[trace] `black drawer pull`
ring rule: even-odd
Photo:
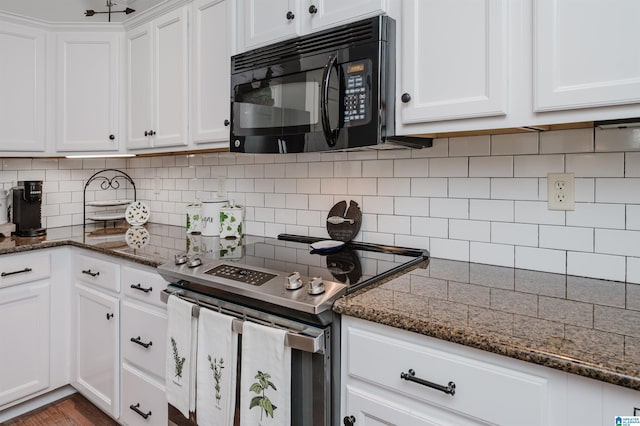
[[[149,348],[151,345],[152,347],[152,341],[150,341],[147,343],[142,342],[140,336],[139,336],[136,338],[131,337],[130,341],[144,347],[145,348]]]
[[[106,315],[106,319],[109,320],[114,317],[114,314],[112,313],[107,313]]]
[[[139,408],[140,407],[140,403],[136,403],[138,404],[132,405],[131,404],[129,408],[138,414],[145,419],[152,415],[152,412],[150,411],[147,413],[142,412]]]
[[[32,270],[32,269],[27,267],[22,270],[20,270],[9,272],[2,272],[0,275],[2,277],[4,277],[17,274],[31,272]]]
[[[92,272],[91,269],[87,269],[89,270],[82,270],[82,273],[85,274],[89,275],[93,277],[95,277],[99,275],[99,272]]]
[[[454,382],[450,381],[447,386],[440,385],[420,378],[415,377],[415,372],[413,369],[409,369],[407,373],[403,372],[401,373],[400,377],[405,380],[416,383],[438,390],[447,394],[454,395],[456,386]]]
[[[131,288],[134,289],[142,291],[145,293],[148,293],[152,291],[152,287],[146,288],[142,287],[140,283],[139,283],[134,285],[135,284],[130,285]]]

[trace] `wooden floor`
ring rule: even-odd
[[[94,426],[108,426],[117,425],[119,424],[102,412],[81,395],[76,393],[68,397],[4,423],[2,425],[21,426]]]

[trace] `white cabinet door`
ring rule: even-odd
[[[351,21],[355,21],[370,16],[381,14],[385,11],[385,0],[353,0],[349,1],[339,0],[311,0],[309,7],[305,10],[301,10],[301,13],[309,13],[311,16],[311,30],[315,31],[327,28]]]
[[[188,122],[187,118],[188,98],[188,7],[184,7],[167,14],[152,22],[154,46],[153,52],[154,64],[153,68],[154,82],[154,107],[153,114],[154,147],[179,146],[188,144]]]
[[[193,6],[192,49],[191,68],[192,72],[191,99],[191,139],[196,144],[215,142],[221,142],[216,147],[227,147],[229,135],[230,97],[229,89],[230,73],[230,61],[232,42],[232,32],[234,19],[233,4],[230,0],[195,0]]]
[[[153,99],[152,94],[153,85],[152,62],[152,41],[151,24],[133,30],[127,33],[127,101],[127,147],[131,149],[150,148],[152,140],[147,134],[153,127],[152,110]]]
[[[50,372],[49,367],[50,341],[49,315],[50,311],[50,281],[41,281],[30,284],[22,284],[0,290],[0,406],[49,387]]]
[[[62,33],[57,35],[57,106],[56,110],[57,136],[57,151],[109,151],[118,149],[119,97],[120,49],[120,35],[116,33],[93,33]]]
[[[45,97],[46,83],[45,68],[46,50],[45,39],[47,34],[43,31],[4,22],[0,25],[0,55],[3,59],[0,68],[0,130],[0,151],[42,151],[46,150],[45,137],[45,118],[46,108]]]
[[[402,98],[399,114],[404,124],[488,116],[504,115],[507,111],[507,0],[407,0],[402,2],[403,12],[402,30],[402,45],[401,80],[396,94]]]
[[[240,10],[238,15],[243,20],[239,27],[243,34],[242,50],[249,50],[265,44],[292,37],[301,34],[302,23],[304,18],[303,11],[299,10],[299,2],[295,0],[272,0],[268,1],[260,0],[242,0],[243,9]]]
[[[73,385],[81,393],[97,406],[117,419],[120,413],[119,394],[120,381],[119,366],[119,302],[117,298],[87,287],[81,284],[76,284],[74,291],[74,311],[73,324],[75,324],[74,343]]]
[[[640,38],[640,2],[633,0],[600,1],[595,0],[534,1],[534,40],[535,58],[534,65],[535,111],[544,111],[581,108],[640,102],[640,58],[637,43]]]

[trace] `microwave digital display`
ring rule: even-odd
[[[370,75],[371,63],[369,59],[356,62],[344,64],[343,68],[345,72],[346,85],[344,97],[344,126],[350,126],[359,125],[369,122],[371,118],[370,96],[371,92],[371,79]]]

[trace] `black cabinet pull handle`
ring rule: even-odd
[[[138,404],[132,405],[131,404],[129,408],[138,414],[145,419],[152,415],[152,412],[150,411],[147,413],[142,412],[139,408],[140,407],[140,403],[136,403]]]
[[[403,372],[401,373],[400,378],[412,382],[435,389],[450,395],[454,396],[456,386],[454,382],[450,381],[447,386],[440,385],[417,377],[415,377],[415,372],[413,369],[409,369],[407,373]]]
[[[316,14],[318,10],[316,6],[315,5],[311,5],[308,10],[310,14]]]
[[[343,422],[344,426],[353,426],[356,422],[356,420],[354,416],[346,416],[343,418]]]
[[[152,130],[149,130],[144,132],[144,136],[152,136],[156,134],[156,132]]]
[[[133,289],[139,290],[145,293],[148,293],[152,291],[152,287],[146,288],[142,287],[140,283],[136,284],[132,284],[129,286]]]
[[[401,100],[403,103],[407,103],[411,101],[411,95],[408,93],[403,93],[401,96]]]
[[[230,121],[227,119],[225,119],[224,122],[224,126],[226,127],[230,125]]]
[[[144,347],[145,348],[149,348],[151,345],[152,347],[152,341],[150,341],[147,343],[142,342],[140,336],[139,336],[135,338],[133,336],[130,340],[130,341]]]
[[[290,11],[288,11],[286,15],[286,19],[290,21],[294,19],[295,17],[294,13]]]
[[[111,134],[109,136],[109,140],[115,140],[115,135]]]
[[[89,275],[93,277],[99,276],[99,272],[91,272],[91,269],[87,269],[89,270],[82,270],[82,273],[85,274]]]
[[[2,277],[4,277],[17,274],[31,272],[32,270],[32,269],[28,267],[24,268],[25,269],[15,271],[7,272],[2,272],[0,275]]]
[[[112,313],[107,313],[106,315],[106,319],[109,320],[114,317],[114,314]]]

